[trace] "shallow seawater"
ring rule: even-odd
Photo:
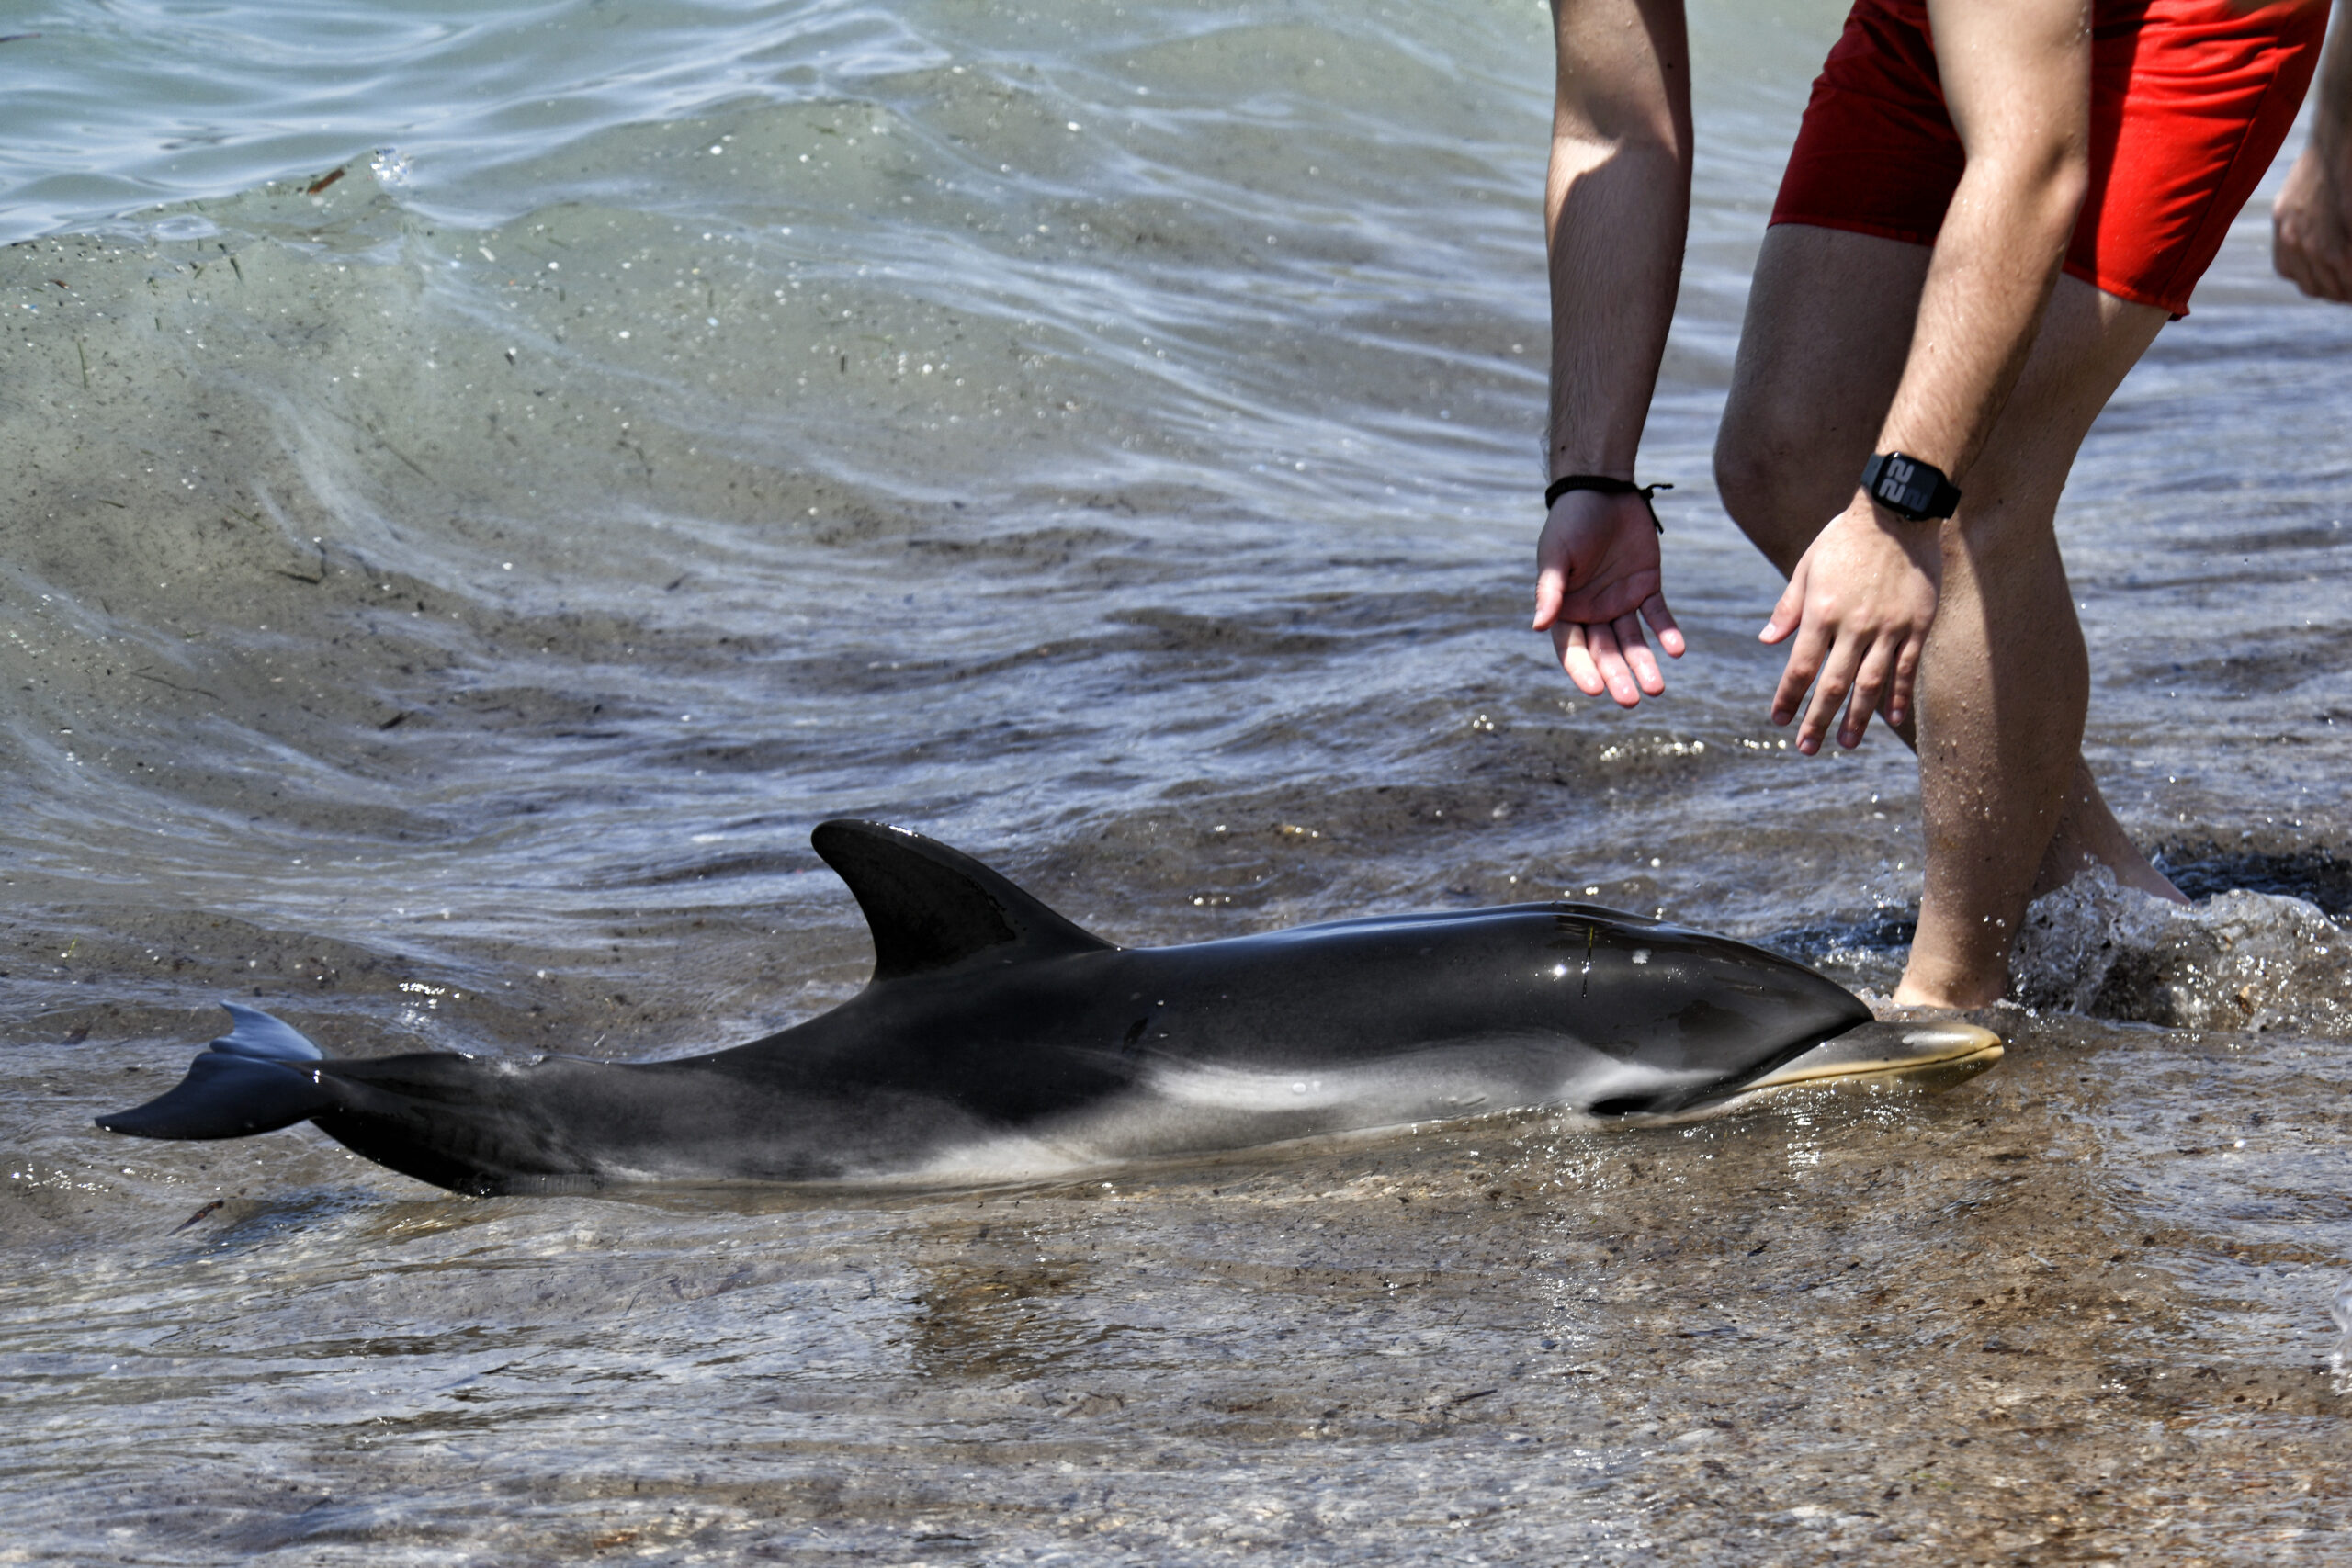
[[[35,1168],[11,1194],[8,1247],[47,1267],[0,1290],[17,1425],[6,1465],[19,1547],[72,1561],[580,1561],[601,1550],[668,1561],[1195,1561],[1273,1550],[1316,1561],[1872,1560],[2314,1561],[2343,1542],[2343,1399],[2330,1375],[2326,1302],[2344,1276],[2342,1157],[2352,1055],[2341,1043],[2129,1030],[2080,1021],[2020,1023],[2002,1069],[1945,1097],[1821,1093],[1692,1129],[1591,1133],[1510,1116],[1334,1148],[1024,1189],[885,1197],[707,1189],[582,1199],[451,1201],[373,1169],[308,1133],[248,1144],[141,1148],[102,1169],[58,1120],[11,1111],[10,1142]],[[86,1105],[120,1090],[50,1050],[51,1104]]]
[[[806,841],[828,815],[883,817],[972,850],[1114,941],[1178,942],[1380,910],[1583,896],[1779,945],[1860,987],[1892,980],[1917,896],[1917,789],[1898,748],[1804,761],[1765,721],[1774,659],[1752,640],[1776,589],[1712,502],[1706,458],[1773,178],[1837,9],[1697,6],[1702,162],[1689,274],[1643,476],[1668,479],[1669,591],[1693,643],[1667,699],[1624,716],[1574,693],[1525,630],[1546,326],[1537,213],[1549,76],[1542,8],[1053,4],[1010,12],[953,5],[45,10],[0,48],[6,250],[0,250],[0,804],[6,1184],[0,1186],[7,1555],[65,1561],[1192,1561],[1276,1551],[1308,1561],[2316,1560],[2352,1529],[2334,1303],[2352,1271],[2344,1102],[2352,1070],[2345,492],[2352,319],[2270,278],[2261,201],[2092,436],[2060,518],[2095,664],[2090,756],[2123,818],[2208,905],[2180,919],[2091,887],[2041,908],[2003,1066],[1942,1096],[1828,1094],[1690,1129],[1580,1131],[1536,1115],[1019,1190],[856,1194],[719,1190],[463,1201],[367,1166],[308,1130],[211,1145],[133,1144],[88,1125],[173,1081],[234,996],[279,1010],[331,1050],[668,1055],[744,1040],[848,996],[870,957],[854,907]]]

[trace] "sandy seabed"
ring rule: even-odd
[[[93,1145],[79,1120],[173,1068],[176,1049],[44,1052],[46,1096],[10,1098],[5,1219],[4,1373],[20,1424],[5,1472],[17,1560],[127,1562],[2313,1562],[2352,1546],[2351,1446],[2327,1305],[2343,1275],[2341,1160],[2352,1047],[2289,1037],[2156,1031],[2001,1010],[1985,1016],[2013,1041],[1998,1070],[1941,1095],[1828,1090],[1695,1128],[1589,1132],[1516,1114],[1237,1163],[1123,1171],[1047,1187],[883,1197],[733,1189],[541,1200],[450,1199],[362,1164],[308,1131],[220,1145]]]

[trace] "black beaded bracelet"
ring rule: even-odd
[[[1564,495],[1578,490],[1613,495],[1640,495],[1649,511],[1655,530],[1661,536],[1665,530],[1655,510],[1654,498],[1657,491],[1675,488],[1671,483],[1658,482],[1645,486],[1611,476],[1579,474],[1565,476],[1553,481],[1544,493],[1546,512]]]

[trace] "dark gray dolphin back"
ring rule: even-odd
[[[850,888],[866,919],[876,954],[872,981],[877,984],[966,964],[1001,964],[1114,950],[1114,945],[1089,933],[986,865],[947,846],[897,828],[862,820],[834,818],[816,827],[811,844]]]

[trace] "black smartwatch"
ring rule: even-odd
[[[1952,515],[1961,499],[1961,492],[1938,467],[1899,453],[1879,453],[1869,460],[1861,475],[1860,488],[1876,502],[1905,519],[1917,522],[1944,519]]]

